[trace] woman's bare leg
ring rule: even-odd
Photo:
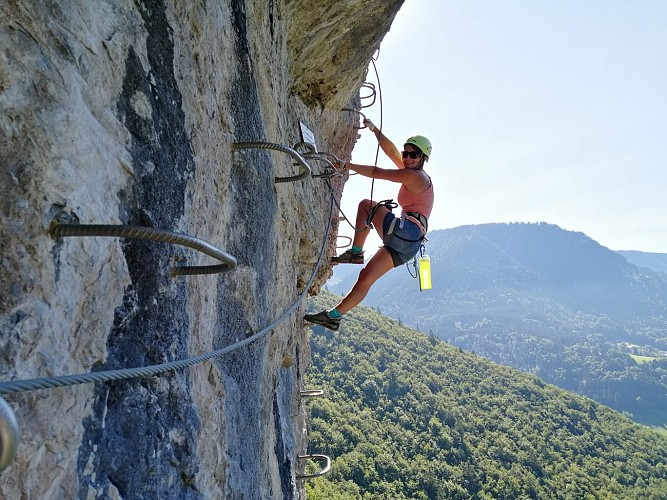
[[[368,262],[360,273],[356,283],[340,303],[334,308],[343,316],[364,299],[372,285],[383,275],[394,267],[393,260],[389,251],[385,248],[380,248]]]
[[[368,199],[364,199],[359,203],[356,217],[355,226],[357,229],[354,234],[352,245],[357,246],[362,248],[370,232],[370,228],[365,227],[369,214],[376,203],[372,200]],[[390,211],[386,207],[382,206],[376,210],[372,222],[381,239],[383,235],[382,228],[385,215]],[[362,230],[358,229],[365,228]]]

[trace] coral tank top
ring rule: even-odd
[[[431,182],[428,188],[424,191],[420,193],[414,193],[407,190],[402,184],[398,194],[398,202],[404,212],[417,212],[429,218],[433,207],[434,197],[433,184]]]

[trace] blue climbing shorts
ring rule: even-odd
[[[423,240],[421,230],[419,226],[410,220],[404,220],[403,228],[400,228],[400,217],[397,218],[393,213],[389,212],[385,215],[383,222],[383,247],[387,249],[391,255],[395,268],[409,261],[416,255],[419,250]],[[394,219],[396,219],[392,233],[388,234],[391,224]]]

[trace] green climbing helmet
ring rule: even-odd
[[[425,137],[420,135],[416,135],[409,138],[405,141],[405,144],[410,144],[417,147],[427,157],[426,160],[431,156],[432,148],[431,142]]]

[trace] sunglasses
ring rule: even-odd
[[[422,156],[422,153],[417,151],[402,151],[402,157],[405,158],[409,157],[413,159],[414,159],[418,158]]]

